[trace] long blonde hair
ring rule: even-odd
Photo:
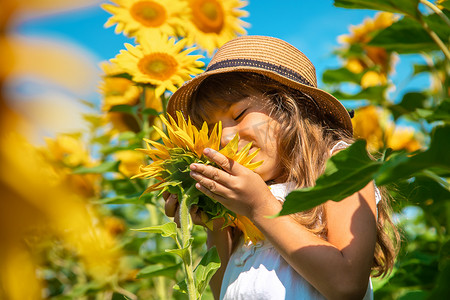
[[[335,121],[322,115],[313,98],[299,91],[283,85],[263,75],[244,72],[234,72],[215,75],[208,78],[201,84],[193,97],[187,113],[198,127],[211,111],[224,108],[247,97],[258,95],[265,104],[269,111],[272,118],[276,119],[280,125],[277,132],[277,140],[279,163],[285,175],[284,180],[288,182],[295,182],[297,188],[310,187],[314,185],[316,180],[324,171],[327,161],[332,154],[330,150],[339,140],[349,143],[353,141],[349,133],[339,128]],[[391,219],[390,205],[385,196],[378,205],[377,241],[372,269],[376,271],[374,276],[385,275],[392,269],[397,252],[399,235]],[[322,204],[310,210],[290,215],[297,221],[315,234],[326,240],[327,234],[326,214],[325,205]],[[385,231],[389,227],[389,233]]]

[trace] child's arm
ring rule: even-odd
[[[232,237],[230,227],[222,229],[224,223],[224,219],[217,219],[213,221],[213,230],[207,229],[207,245],[208,249],[214,246],[216,246],[221,261],[221,265],[212,278],[210,282],[210,286],[215,299],[219,299],[222,280],[232,251]],[[179,226],[179,208],[177,196],[174,194],[170,194],[167,192],[163,192],[163,197],[165,201],[165,212],[167,216],[174,218],[174,222]],[[197,207],[191,207],[191,215],[193,223],[197,225],[206,226],[201,220],[200,212]]]
[[[312,233],[289,216],[284,216],[273,219],[265,218],[280,212],[281,204],[275,198],[259,176],[233,161],[228,159],[219,153],[213,151],[205,154],[221,166],[227,172],[208,166],[195,164],[190,167],[194,172],[191,176],[198,181],[197,187],[207,195],[219,201],[229,209],[239,214],[249,217],[291,266],[326,297],[330,299],[343,299],[362,298],[367,288],[376,240],[376,219],[375,215],[376,207],[374,196],[373,183],[369,184],[360,191],[340,202],[332,202],[326,203],[326,216],[328,224],[328,241],[323,240]]]

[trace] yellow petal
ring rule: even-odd
[[[239,134],[237,133],[229,143],[223,148],[219,151],[222,154],[229,158],[233,158],[234,157],[236,153],[238,148]]]
[[[234,220],[235,226],[239,228],[243,233],[245,241],[247,242],[250,240],[253,244],[257,243],[257,242],[265,239],[264,235],[261,232],[247,217],[239,215],[236,215],[236,219]]]
[[[170,139],[167,136],[161,129],[155,126],[152,127],[155,129],[155,130],[160,136],[163,141],[163,142],[165,146],[170,148],[174,146]]]
[[[187,150],[195,151],[193,150],[195,149],[194,142],[186,132],[181,130],[179,130],[174,133],[185,143],[185,147],[187,148]]]

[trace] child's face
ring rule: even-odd
[[[275,180],[280,180],[280,169],[277,148],[277,143],[276,138],[278,121],[269,116],[268,109],[264,107],[264,100],[256,96],[245,98],[223,109],[219,108],[217,110],[210,113],[207,122],[211,125],[221,121],[223,129],[221,142],[224,147],[238,132],[240,138],[238,150],[242,149],[247,143],[252,142],[251,153],[260,147],[260,151],[254,159],[253,162],[264,160],[263,164],[254,171],[261,176],[264,181]]]

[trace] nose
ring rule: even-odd
[[[237,126],[230,125],[226,125],[224,124],[222,128],[221,146],[223,147],[231,141],[238,131],[237,128]]]

